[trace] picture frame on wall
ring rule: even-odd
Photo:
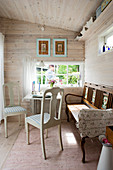
[[[67,39],[53,39],[53,56],[56,57],[66,57],[67,55]]]
[[[37,39],[37,56],[40,57],[50,57],[50,39],[45,39],[39,38],[41,39]]]

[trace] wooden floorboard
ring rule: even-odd
[[[34,127],[30,126],[30,145],[26,145],[26,137],[24,125],[23,125],[19,127],[17,122],[10,122],[9,125],[9,137],[6,139],[4,136],[4,128],[3,123],[0,127],[0,170],[13,170],[11,169],[18,170],[33,170],[37,169],[46,170],[54,170],[52,169],[59,170],[83,170],[81,169],[87,170],[91,170],[89,169],[95,170],[97,167],[98,161],[100,154],[101,149],[101,145],[97,138],[93,139],[94,140],[88,139],[87,138],[85,146],[86,150],[86,162],[84,165],[81,160],[82,158],[82,152],[80,146],[80,136],[77,129],[76,128],[74,123],[72,120],[69,122],[63,122],[62,125],[62,132],[63,144],[64,148],[63,152],[60,151],[58,139],[58,131],[57,127],[55,127],[51,129],[49,129],[48,135],[49,135],[47,139],[45,138],[47,156],[47,160],[44,160],[42,154],[41,144],[40,137],[40,131]]]
[[[9,122],[8,125],[8,136],[9,134],[8,138],[5,138],[4,128],[4,124],[2,122],[0,125],[0,168],[1,170],[4,163],[7,158],[7,157],[11,150],[18,136],[21,129],[22,129],[23,125],[19,126],[18,123],[19,122]]]

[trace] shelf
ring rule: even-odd
[[[113,1],[110,2],[110,3],[105,9],[99,16],[92,24],[87,31],[85,31],[83,36],[80,38],[79,37],[79,41],[85,41],[90,38],[94,35],[99,33],[100,31],[101,33],[101,30],[104,26],[105,28],[109,25],[106,25],[110,23],[108,22],[109,20],[112,24],[113,20],[113,12],[112,14],[113,8]]]
[[[113,49],[106,51],[99,54],[98,55],[98,56],[102,56],[110,53],[113,52]]]

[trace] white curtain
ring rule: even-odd
[[[3,103],[4,105],[3,98],[3,91],[4,77],[4,35],[3,37],[2,33],[0,33],[0,123],[3,118]]]
[[[36,69],[35,65],[36,67],[36,60],[31,58],[32,57],[25,57],[23,60],[23,96],[24,98],[27,94],[31,94],[32,90],[32,82],[35,81],[36,77],[35,78]]]

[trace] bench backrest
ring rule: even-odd
[[[86,82],[84,85],[83,96],[83,102],[84,102],[90,107],[101,109],[104,109],[113,108],[113,87],[100,85],[89,83]]]

